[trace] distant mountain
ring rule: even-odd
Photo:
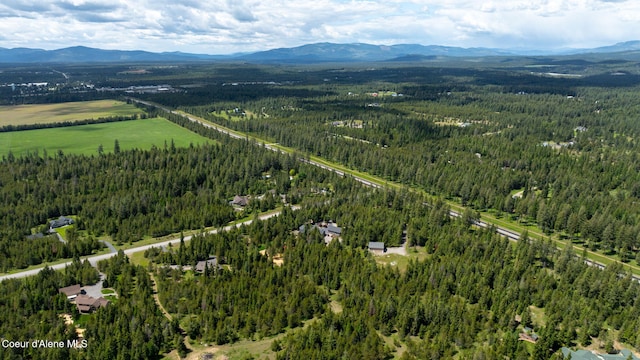
[[[572,52],[577,54],[584,53],[613,53],[632,52],[636,52],[640,51],[640,41],[636,40],[637,41],[631,41],[623,42],[608,46],[601,47],[590,49],[586,49],[576,50]]]
[[[433,45],[427,46],[415,44],[383,45],[376,45],[361,43],[347,44],[319,43],[290,48],[282,48],[245,54],[225,55],[211,55],[176,52],[157,53],[142,51],[107,50],[78,46],[54,50],[19,48],[10,49],[0,48],[0,63],[105,63],[210,61],[219,60],[261,63],[313,63],[336,62],[371,62],[388,61],[407,62],[416,61],[420,62],[444,60],[453,57],[469,58],[490,57],[498,57],[521,58],[525,56],[543,56],[547,55],[560,56],[597,56],[598,61],[605,59],[640,59],[640,41],[631,41],[592,49],[569,50],[555,53],[538,51],[510,49],[466,48]]]
[[[283,48],[253,53],[238,58],[247,61],[289,63],[328,62],[380,61],[384,61],[409,56],[463,56],[468,57],[499,56],[511,54],[509,52],[495,49],[475,48],[464,48],[440,46],[426,46],[414,44],[386,45],[375,45],[360,43],[349,44],[317,43],[291,48]]]
[[[125,62],[152,62],[185,61],[210,60],[225,59],[229,56],[222,56],[195,54],[176,52],[157,53],[141,51],[106,50],[80,46],[71,47],[54,50],[19,48],[10,49],[0,48],[0,63],[89,63],[100,62],[104,63]]]

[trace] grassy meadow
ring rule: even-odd
[[[90,119],[97,119],[102,117],[123,116],[127,116],[144,113],[143,111],[130,104],[124,102],[113,100],[96,100],[98,101],[75,102],[48,104],[5,106],[0,106],[0,126],[54,123]]]
[[[42,155],[44,150],[50,155],[54,155],[60,150],[67,154],[74,154],[97,155],[99,144],[105,153],[113,152],[116,138],[121,150],[136,148],[143,149],[149,149],[154,145],[160,148],[164,147],[165,142],[169,145],[173,139],[176,147],[185,147],[191,144],[204,144],[212,141],[190,131],[162,118],[144,119],[107,123],[32,130],[0,133],[0,156],[5,156],[11,151],[15,157],[37,152]]]

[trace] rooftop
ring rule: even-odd
[[[211,257],[207,260],[203,260],[198,262],[195,267],[195,271],[203,273],[207,267],[214,268],[220,268],[220,266],[218,263],[217,257],[213,256],[214,257]]]
[[[68,297],[76,296],[80,294],[82,292],[80,284],[77,284],[65,287],[59,289],[59,293],[63,293]]]
[[[564,347],[560,350],[562,350],[563,355],[566,359],[570,354],[572,360],[627,360],[631,355],[631,359],[636,360],[640,360],[637,356],[636,356],[630,351],[626,349],[621,350],[618,354],[600,354],[586,350],[578,350],[574,351],[568,348]]]

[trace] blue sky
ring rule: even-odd
[[[465,0],[302,0],[296,1],[274,0],[53,0],[5,0],[0,3],[0,48],[26,47],[50,49],[79,45],[108,49],[160,51],[178,51],[214,54],[226,54],[295,46],[318,42],[390,44],[411,43],[430,45],[555,50],[569,48],[589,48],[640,39],[640,1],[630,0],[495,0],[487,1]]]

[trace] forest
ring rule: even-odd
[[[149,94],[147,98],[237,130],[257,135],[301,152],[319,157],[436,195],[461,205],[524,225],[534,224],[545,234],[609,255],[622,262],[640,264],[640,221],[637,156],[639,128],[636,120],[640,110],[633,101],[639,90],[634,76],[601,74],[572,79],[560,79],[505,70],[408,69],[370,71],[370,83],[344,80],[362,78],[361,72],[342,70],[328,82],[314,85],[267,85],[209,86],[189,91],[190,100],[181,104],[180,98]],[[228,112],[236,107],[251,113],[239,119]],[[424,79],[433,74],[428,83],[413,83],[414,78]],[[628,82],[620,83],[623,76]]]
[[[468,222],[447,218],[445,203],[429,208],[416,195],[366,189],[347,178],[335,182],[339,190],[326,201],[303,202],[300,210],[285,210],[280,216],[221,234],[198,236],[166,251],[148,251],[146,255],[153,261],[148,267],[134,266],[123,253],[97,266],[105,274],[107,284],[120,294],[117,303],[90,316],[85,333],[89,346],[83,350],[32,351],[32,358],[125,358],[152,359],[180,345],[185,337],[193,341],[221,345],[243,339],[262,339],[285,333],[270,345],[276,358],[339,358],[388,359],[394,356],[405,359],[485,358],[538,359],[558,358],[557,350],[563,346],[613,346],[613,341],[640,348],[640,285],[615,265],[603,271],[587,265],[571,251],[558,251],[549,242],[525,241],[511,242],[489,230],[472,228]],[[354,213],[352,223],[375,224],[368,214],[386,206],[395,217],[410,216],[421,223],[428,236],[423,247],[412,248],[411,252],[427,252],[423,261],[410,260],[405,269],[381,264],[361,246],[350,245],[357,236],[341,215],[356,206],[367,206],[371,211]],[[48,322],[56,318],[55,312],[73,311],[55,288],[82,280],[77,273],[82,270],[90,283],[97,272],[87,264],[79,263],[62,274],[44,270],[35,278],[2,282],[4,306],[12,308],[22,301],[20,318],[50,314]],[[295,234],[296,225],[310,218],[331,218],[346,226],[343,241],[333,241],[328,247],[316,234]],[[15,316],[5,310],[12,339],[44,336],[59,339],[71,330],[59,324],[57,332],[31,333],[32,321],[16,323]],[[185,268],[214,254],[223,265],[197,275]],[[160,302],[175,317],[172,322],[163,317],[152,298],[152,281],[157,283]],[[534,346],[518,339],[526,326],[540,336]],[[285,259],[281,266],[272,261],[277,255]],[[10,360],[21,353],[16,350],[5,355]],[[338,310],[329,304],[340,303]]]
[[[232,141],[211,130],[201,129],[203,134],[208,134],[219,142],[215,145],[177,149],[171,142],[161,149],[121,151],[88,156],[57,154],[35,154],[16,158],[10,154],[0,165],[2,169],[0,177],[2,205],[0,209],[0,223],[5,224],[0,230],[0,271],[25,267],[56,259],[87,255],[102,247],[97,238],[107,236],[116,244],[132,243],[148,237],[158,237],[186,230],[220,226],[254,212],[273,209],[282,204],[279,194],[287,195],[290,203],[319,185],[304,178],[317,169],[300,170],[293,182],[289,178],[291,170],[298,170],[299,165],[292,157],[276,154],[242,142]],[[35,231],[46,231],[50,219],[69,215],[77,216],[75,227],[77,235],[64,244],[49,236],[42,241],[24,240]],[[236,195],[248,195],[256,198],[239,213],[228,202]]]
[[[85,329],[86,349],[0,349],[1,359],[157,359],[189,356],[192,348],[206,344],[222,347],[243,341],[270,343],[268,351],[243,358],[393,359],[562,359],[561,347],[613,352],[625,348],[640,352],[640,286],[629,269],[640,264],[640,221],[637,106],[640,82],[633,63],[552,64],[539,71],[524,65],[493,64],[463,67],[377,64],[319,67],[190,64],[154,70],[141,76],[125,75],[126,66],[70,66],[64,73],[105,88],[166,83],[183,91],[169,94],[135,94],[141,98],[295,150],[291,153],[277,153],[246,139],[234,139],[178,115],[147,107],[142,118],[160,116],[216,142],[212,145],[177,147],[171,142],[148,150],[137,149],[90,155],[36,154],[3,157],[0,170],[0,273],[63,259],[75,259],[63,272],[45,267],[37,276],[0,282],[1,337],[18,342],[40,338],[58,341],[77,338],[76,326]],[[119,300],[89,316],[81,316],[57,289],[75,283],[94,284],[100,272]],[[150,248],[141,257],[129,258],[122,252],[94,268],[80,257],[103,251],[100,239],[127,246],[187,231],[197,234],[176,246]],[[312,155],[399,185],[375,188],[300,161]],[[515,242],[473,224],[477,216],[488,216],[544,233],[543,241],[524,234]],[[107,93],[73,91],[70,86],[57,93],[22,98],[12,93],[3,102],[46,102],[107,97]],[[32,240],[26,236],[46,230],[49,219],[72,215],[77,220],[66,244],[53,237]],[[332,220],[342,228],[341,236],[327,244],[320,231],[299,231],[301,225]],[[366,250],[370,242],[384,242],[386,247],[404,247],[406,254],[388,259]],[[603,270],[585,263],[588,250],[608,257],[612,262]],[[210,229],[252,218],[253,223],[211,234]],[[237,194],[253,199],[242,209],[229,204]],[[468,208],[460,218],[449,217],[454,205]],[[217,264],[196,272],[197,263],[214,258]],[[277,209],[279,215],[260,222],[258,214]],[[77,325],[67,325],[58,315],[69,312]],[[20,70],[3,72],[3,77],[18,77]],[[547,73],[581,75],[558,78]],[[66,123],[46,126],[78,126]]]

